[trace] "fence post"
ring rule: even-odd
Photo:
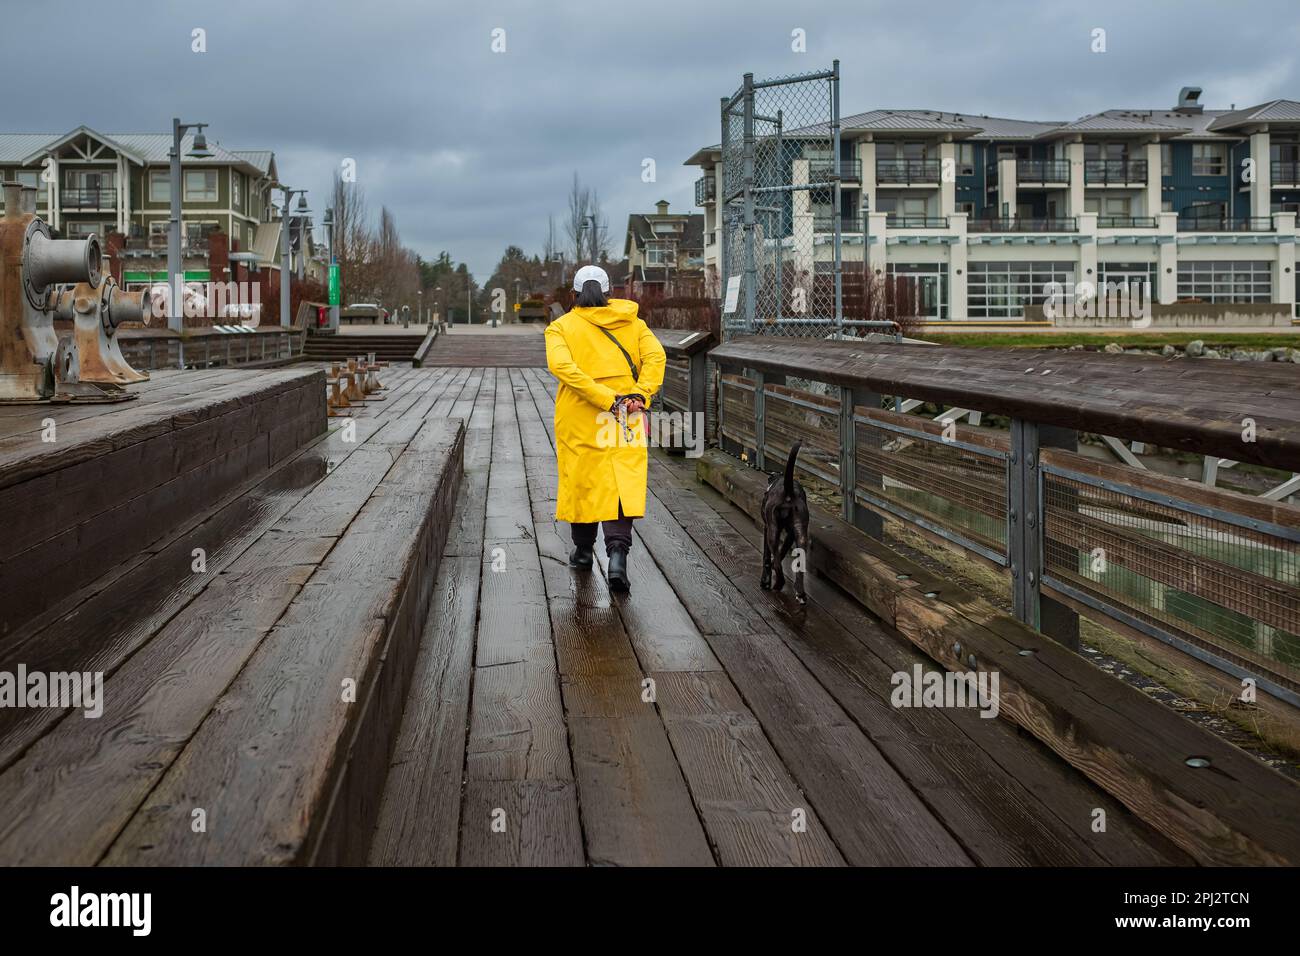
[[[688,357],[687,376],[687,412],[691,439],[695,440],[695,432],[698,424],[701,442],[707,441],[707,350],[701,349]]]
[[[1074,431],[1014,418],[1011,423],[1011,454],[1009,462],[1008,542],[1012,584],[1014,614],[1018,619],[1077,652],[1079,646],[1078,617],[1072,610],[1041,593],[1044,559],[1044,525],[1040,447],[1072,447],[1075,437]]]
[[[844,520],[877,539],[883,538],[883,520],[880,515],[869,509],[860,506],[856,500],[857,474],[855,407],[859,405],[869,408],[879,408],[881,395],[859,387],[841,386],[839,426],[840,454],[839,468],[842,503],[842,516]]]
[[[763,372],[755,370],[746,370],[754,382],[754,421],[755,449],[754,466],[760,470],[766,470],[765,453],[765,425],[766,421],[765,404],[765,386],[767,378]]]

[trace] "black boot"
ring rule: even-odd
[[[591,545],[580,545],[576,546],[569,558],[569,563],[571,567],[583,570],[591,570],[593,563],[593,549]]]
[[[610,549],[608,557],[608,578],[610,590],[626,592],[630,590],[630,585],[627,562],[628,550],[626,546],[616,545]]]

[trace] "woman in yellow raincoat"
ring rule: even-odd
[[[647,491],[648,445],[648,405],[662,383],[666,359],[662,346],[637,314],[636,302],[607,298],[610,278],[602,268],[586,265],[575,274],[573,289],[579,293],[574,309],[549,324],[545,332],[548,367],[559,383],[554,418],[558,470],[557,519],[571,523],[574,548],[569,564],[584,571],[592,566],[597,523],[601,523],[609,561],[608,574],[611,589],[628,591],[627,555],[631,545],[632,518],[644,516]]]

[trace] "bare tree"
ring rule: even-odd
[[[584,249],[584,240],[589,212],[590,192],[581,184],[577,173],[575,171],[568,199],[567,217],[564,224],[565,232],[572,244],[575,263],[580,262],[585,258]]]

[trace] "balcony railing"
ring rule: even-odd
[[[1070,180],[1070,164],[1068,160],[1017,160],[1016,166],[1017,183],[1024,185],[1054,183],[1068,184]]]
[[[1155,228],[1158,224],[1155,217],[1123,215],[1100,215],[1097,220],[1098,228],[1111,229]]]
[[[1006,233],[1041,232],[1059,233],[1076,231],[1077,225],[1074,217],[1012,217],[1008,218],[985,218],[973,219],[968,222],[968,231],[974,233],[989,233],[993,232]]]
[[[830,181],[834,171],[834,160],[817,159],[809,162],[809,182],[821,182]],[[842,182],[860,182],[862,171],[861,160],[853,159],[842,159],[840,163],[840,174]]]
[[[67,209],[87,208],[92,209],[110,209],[116,207],[117,197],[117,190],[113,188],[64,188],[59,195],[62,208]]]
[[[1084,162],[1085,184],[1100,185],[1145,185],[1148,177],[1148,164],[1146,160],[1088,160]]]
[[[864,219],[861,215],[840,218],[840,228],[842,234],[864,234]],[[835,216],[813,216],[813,229],[815,233],[828,234],[833,233],[835,228]]]
[[[1271,180],[1274,187],[1280,185],[1293,185],[1300,184],[1300,161],[1273,161],[1271,165]]]
[[[878,160],[876,166],[876,174],[878,183],[903,184],[938,184],[940,180],[940,163],[936,160]]]
[[[695,182],[695,205],[703,205],[716,199],[716,180],[712,175],[707,175],[702,177]]]
[[[1271,217],[1249,217],[1241,219],[1203,216],[1187,216],[1178,218],[1177,230],[1189,232],[1273,232],[1273,222]]]
[[[889,214],[886,220],[887,229],[946,229],[949,225],[949,220],[946,216],[938,217],[907,215],[899,215]]]

